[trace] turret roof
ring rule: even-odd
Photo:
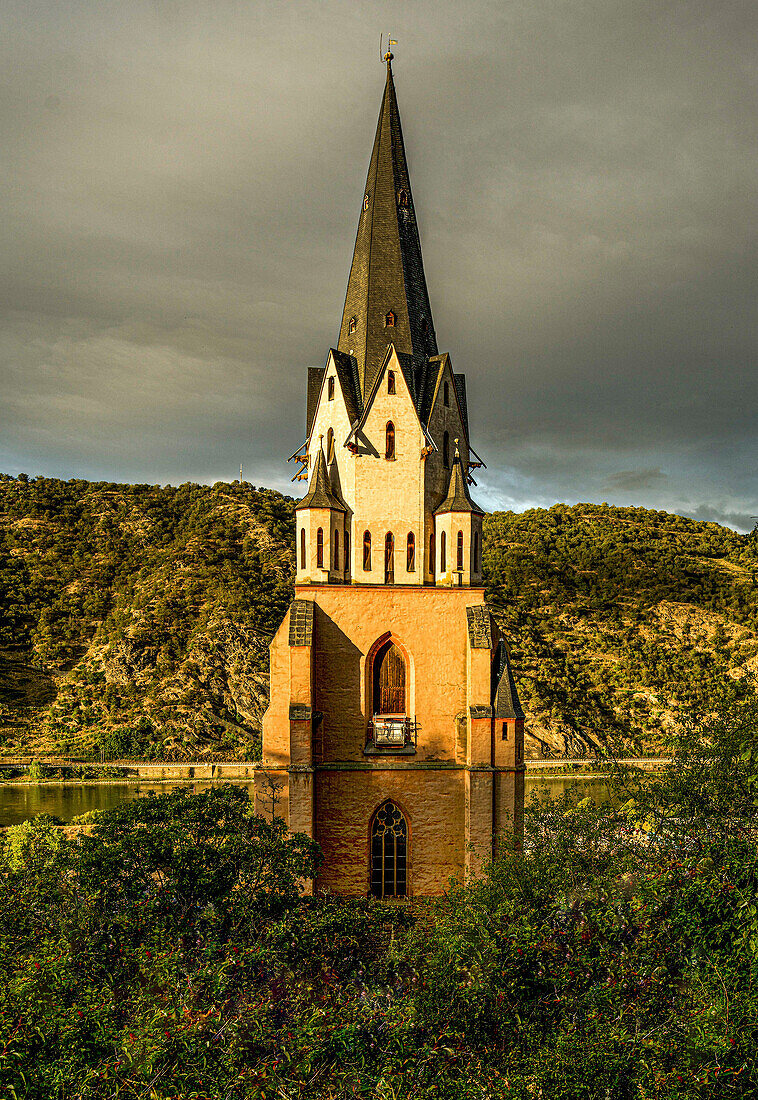
[[[454,512],[471,512],[484,515],[483,510],[473,502],[469,493],[466,473],[463,466],[463,462],[456,446],[456,451],[452,467],[447,497],[435,511],[435,515],[439,515]]]
[[[319,445],[314,474],[311,480],[311,484],[308,492],[296,506],[296,510],[308,508],[321,508],[346,512],[345,506],[337,497],[331,487],[323,450]]]

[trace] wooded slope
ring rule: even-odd
[[[166,487],[0,477],[0,750],[22,745],[53,750],[165,755],[230,754],[249,756],[259,752],[261,717],[267,702],[267,645],[292,596],[294,501],[273,491],[239,483]],[[574,752],[614,734],[639,747],[655,747],[683,708],[714,691],[722,681],[758,667],[758,588],[755,584],[755,539],[712,524],[642,509],[557,505],[549,510],[493,514],[485,520],[484,561],[490,603],[509,636],[528,725],[527,754]]]

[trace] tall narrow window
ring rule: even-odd
[[[305,528],[301,528],[300,535],[300,566],[303,571],[306,567],[306,535]]]
[[[445,380],[443,388],[443,402],[445,407],[449,407],[450,402],[449,395],[449,382]]]
[[[415,537],[413,532],[409,532],[407,536],[407,553],[406,566],[407,572],[415,572]]]
[[[396,393],[396,387],[395,372],[390,370],[388,373],[388,394],[393,395]]]
[[[459,531],[457,536],[456,567],[457,571],[461,572],[463,570],[464,552],[464,540],[463,531]]]
[[[349,528],[346,528],[344,534],[344,570],[346,574],[350,569],[350,533]]]
[[[333,375],[328,378],[328,400],[330,401],[334,400],[335,392],[335,380]]]
[[[436,572],[435,545],[435,534],[431,532],[429,542],[429,570],[433,580]]]
[[[446,533],[442,531],[440,542],[440,572],[444,574],[446,571]]]
[[[395,327],[396,317],[393,311],[389,310],[385,316],[385,327]]]
[[[367,192],[364,196],[363,209],[365,211],[367,211],[369,206],[369,195]]]
[[[349,321],[349,334],[353,334],[356,330],[357,326],[357,317],[351,317]]]
[[[363,537],[363,570],[369,572],[371,571],[371,535],[370,531],[366,530]]]
[[[373,714],[380,715],[406,716],[406,669],[403,654],[395,644],[388,640],[377,653],[374,659],[372,671],[373,681]]]
[[[391,532],[387,532],[385,539],[385,584],[394,584],[394,537]]]
[[[339,571],[339,532],[335,529],[333,540],[333,563],[332,567],[334,571]]]
[[[394,425],[391,421],[386,424],[386,436],[385,459],[390,460],[395,460],[395,430]]]
[[[327,464],[330,465],[334,462],[335,454],[334,433],[332,428],[329,428],[327,435]]]
[[[449,434],[446,430],[443,435],[443,465],[445,469],[448,469],[450,465],[449,444]]]
[[[398,202],[399,206],[404,207],[408,207],[409,203],[409,198],[408,191],[403,188],[398,193]]]
[[[479,559],[480,548],[479,547],[479,532],[474,532],[473,549],[473,570],[476,574],[481,572],[481,567]]]
[[[378,898],[393,897],[405,897],[407,893],[407,864],[408,830],[406,819],[398,807],[388,799],[377,811],[371,824],[371,895]]]
[[[317,565],[319,568],[323,568],[324,558],[324,550],[323,545],[324,537],[322,528],[319,528],[317,532]]]

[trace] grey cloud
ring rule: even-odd
[[[754,44],[758,13],[748,0],[581,0],[565,6],[546,0],[391,3],[381,13],[397,38],[395,72],[439,344],[467,374],[473,441],[488,463],[478,497],[491,508],[606,499],[711,516],[744,529],[758,510],[755,371],[758,154]],[[233,477],[242,460],[251,479],[292,491],[283,460],[303,438],[305,366],[321,362],[337,331],[382,83],[374,9],[333,0],[244,4],[235,0],[124,0],[118,5],[7,1],[0,38],[0,131],[2,135],[0,253],[0,469],[158,481]]]

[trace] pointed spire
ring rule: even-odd
[[[441,505],[435,510],[435,515],[439,515],[452,512],[473,512],[484,516],[484,511],[474,503],[469,494],[467,477],[458,448],[458,440],[456,439],[456,447],[447,496]]]
[[[319,445],[314,474],[311,480],[311,484],[308,492],[296,506],[296,510],[308,508],[319,508],[330,509],[345,512],[345,507],[336,497],[331,487],[323,449]]]
[[[438,353],[423,267],[419,238],[389,54],[385,59],[387,66],[386,81],[362,205],[338,344],[339,351],[353,355],[356,360],[361,397],[365,399],[382,364],[388,344],[393,343],[398,352],[412,356],[415,373],[419,378],[426,368],[427,357]]]

